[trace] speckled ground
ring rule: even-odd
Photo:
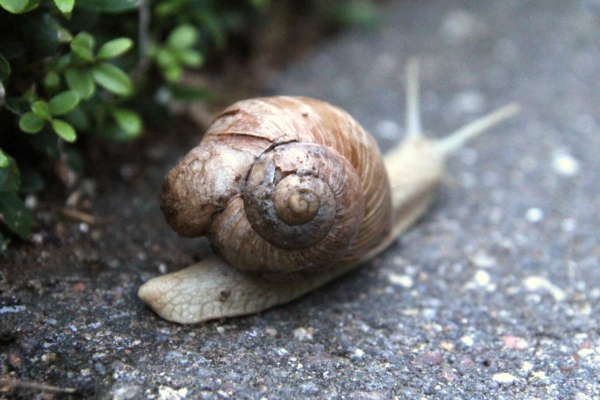
[[[448,175],[428,216],[388,251],[372,263],[299,300],[258,315],[183,327],[162,321],[135,297],[140,283],[167,270],[174,271],[203,256],[207,250],[203,242],[175,238],[159,214],[157,193],[163,174],[186,150],[168,142],[146,148],[140,162],[122,165],[122,176],[139,170],[133,182],[116,179],[94,198],[94,213],[100,222],[92,225],[75,223],[41,208],[36,213],[41,226],[35,240],[45,245],[18,246],[0,265],[4,280],[0,287],[0,376],[77,389],[84,397],[124,399],[233,398],[470,398],[528,398],[600,399],[600,197],[597,183],[600,177],[600,1],[517,0],[396,1],[385,9],[380,26],[348,33],[317,50],[272,84],[272,92],[316,96],[344,107],[371,131],[385,148],[403,136],[403,65],[409,56],[420,56],[422,69],[422,108],[425,130],[438,137],[503,104],[517,99],[523,106],[522,114],[469,145],[450,160]],[[39,391],[10,391],[2,385],[0,396],[30,398]]]

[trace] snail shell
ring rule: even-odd
[[[339,108],[319,100],[297,97],[272,97],[239,101],[222,112],[208,130],[200,145],[188,153],[181,162],[168,173],[163,183],[162,209],[170,226],[184,237],[207,235],[211,243],[228,262],[239,270],[258,273],[276,279],[292,279],[299,274],[317,273],[341,260],[352,261],[366,254],[390,234],[392,227],[392,208],[390,187],[383,159],[373,138],[349,115]]]

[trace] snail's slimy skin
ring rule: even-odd
[[[332,264],[331,268],[322,269],[319,273],[303,274],[300,279],[272,281],[253,274],[248,274],[235,269],[221,257],[213,255],[180,271],[152,279],[140,287],[138,296],[152,308],[158,315],[167,320],[179,323],[195,323],[213,319],[256,313],[297,298],[319,287],[356,267],[369,261],[387,247],[424,214],[432,201],[435,190],[443,178],[445,161],[448,154],[461,147],[465,141],[518,112],[518,105],[510,104],[472,123],[441,140],[432,140],[422,136],[418,106],[417,66],[415,61],[409,63],[407,70],[407,137],[399,146],[386,154],[383,161],[390,183],[392,228],[379,235],[378,242],[359,254],[351,254]]]

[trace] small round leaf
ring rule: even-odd
[[[56,134],[68,142],[73,142],[76,138],[76,132],[72,125],[66,122],[59,119],[55,119],[51,121],[52,127]]]
[[[49,120],[51,117],[51,113],[49,105],[46,102],[42,101],[36,101],[31,104],[31,108],[34,114],[40,118],[44,120]]]
[[[51,99],[48,103],[52,115],[63,115],[73,110],[78,104],[80,99],[78,95],[73,91],[65,91],[58,94]]]
[[[5,168],[9,166],[9,160],[5,153],[1,150],[0,151],[0,168]]]
[[[173,30],[169,35],[167,41],[168,46],[178,48],[187,48],[192,46],[195,44],[197,37],[197,29],[193,26],[189,24],[182,24]]]
[[[83,59],[87,61],[92,61],[94,57],[93,53],[93,49],[95,41],[92,35],[86,32],[80,32],[71,42],[70,46],[72,51],[76,54]]]
[[[68,69],[65,73],[65,79],[69,88],[77,93],[80,98],[84,99],[88,99],[94,94],[95,90],[95,83],[92,76],[90,70],[86,69]]]
[[[32,228],[33,222],[32,218],[24,203],[18,195],[14,192],[7,193],[0,193],[0,214],[3,216],[2,220],[7,227],[23,239],[28,240]]]
[[[59,89],[60,85],[60,77],[58,73],[54,71],[51,71],[46,74],[44,81],[44,86],[47,92],[55,92]]]
[[[112,114],[119,127],[126,133],[127,139],[132,139],[140,135],[142,130],[142,120],[138,114],[129,110],[116,108],[112,110]]]
[[[128,38],[117,38],[106,43],[102,45],[97,54],[98,58],[103,59],[115,58],[123,54],[129,50],[133,45],[133,41]]]
[[[57,7],[63,14],[67,14],[72,12],[75,2],[75,0],[54,0],[54,2]]]
[[[202,55],[198,52],[194,50],[188,49],[182,49],[177,52],[176,55],[181,62],[183,64],[190,67],[198,67],[202,64],[203,60]]]
[[[39,132],[43,128],[45,121],[41,118],[36,115],[32,112],[27,112],[20,117],[19,124],[20,129],[24,132],[33,134]]]
[[[123,96],[131,94],[133,91],[133,86],[129,78],[126,73],[114,65],[106,63],[100,63],[93,67],[92,73],[95,81],[101,86],[112,93]]]
[[[0,6],[11,13],[16,14],[24,12],[28,4],[28,0],[0,0]]]

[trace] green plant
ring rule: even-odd
[[[142,116],[152,112],[158,105],[146,99],[154,99],[159,91],[168,92],[170,97],[186,100],[208,97],[204,88],[189,88],[178,85],[185,67],[201,67],[206,53],[215,48],[223,48],[231,21],[247,19],[269,4],[263,0],[240,0],[234,1],[188,0],[0,0],[0,168],[0,216],[4,226],[24,240],[29,237],[34,222],[20,196],[42,188],[39,167],[48,159],[63,163],[70,169],[81,169],[81,158],[73,144],[82,134],[117,140],[131,140],[139,136],[143,129]],[[6,250],[9,236],[0,231],[0,253]],[[172,14],[179,7],[187,7],[191,18]],[[163,80],[152,77],[157,71]]]
[[[5,251],[10,235],[9,230],[26,241],[34,224],[21,196],[44,189],[40,172],[49,164],[58,163],[72,170],[80,169],[86,160],[77,150],[77,142],[86,137],[126,141],[139,137],[143,130],[143,121],[151,118],[166,99],[187,100],[204,99],[209,95],[204,88],[192,88],[179,84],[185,68],[202,66],[205,60],[227,49],[232,34],[239,39],[262,25],[256,22],[267,15],[273,3],[269,0],[0,0],[0,217],[5,229],[0,225],[0,253]],[[359,21],[368,15],[369,8],[361,8],[362,0],[354,0],[345,8],[343,0],[330,0],[329,18],[346,22]],[[313,1],[310,8],[318,12],[324,12],[320,2]],[[292,8],[305,6],[297,0],[285,0]]]

